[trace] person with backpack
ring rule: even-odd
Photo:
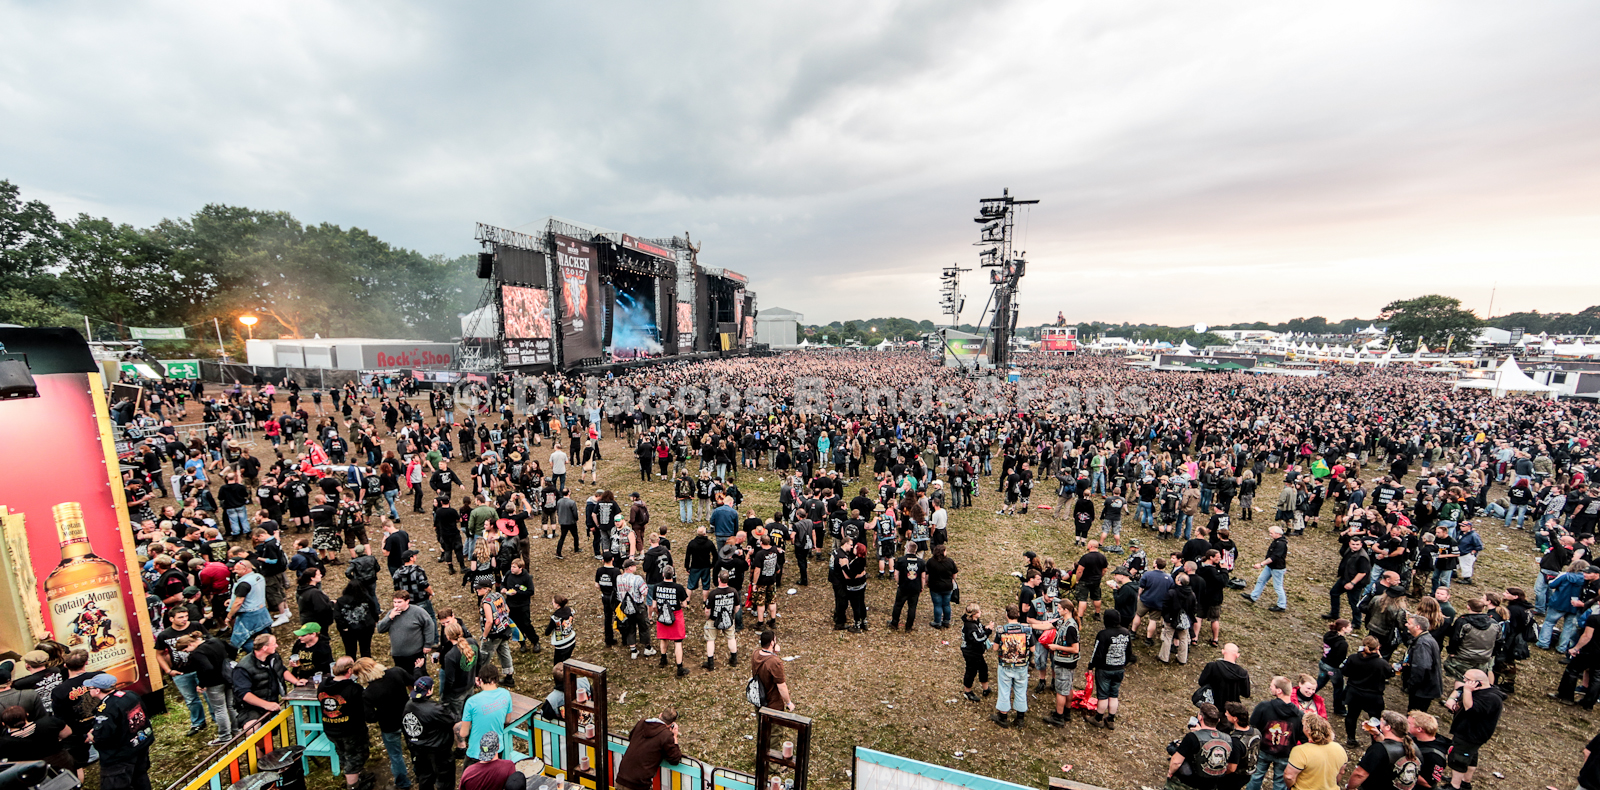
[[[793,712],[795,708],[786,679],[783,661],[775,632],[768,630],[760,633],[760,648],[752,660],[752,676],[747,685],[746,694],[748,700],[758,707],[777,707],[774,703],[781,701],[784,711]]]
[[[730,669],[737,666],[737,639],[734,616],[738,606],[738,591],[729,586],[730,574],[727,570],[719,570],[717,574],[717,586],[704,601],[706,616],[704,631],[706,642],[706,659],[703,666],[708,672],[715,669],[716,636],[718,632],[725,633],[729,652],[727,661]]]
[[[1395,711],[1386,710],[1381,713],[1378,732],[1349,777],[1347,790],[1357,790],[1364,787],[1374,790],[1393,788],[1415,788],[1422,776],[1421,754],[1408,734],[1408,724],[1406,716]]]
[[[657,653],[646,637],[647,584],[638,573],[637,562],[629,558],[623,560],[622,573],[616,580],[616,593],[617,609],[621,611],[622,621],[620,629],[622,643],[630,649],[630,659],[637,659],[640,654],[640,644],[644,644],[644,656],[651,656]]]
[[[1503,632],[1502,624],[1493,619],[1487,611],[1487,602],[1481,598],[1467,601],[1469,612],[1459,616],[1455,619],[1449,642],[1449,658],[1443,667],[1453,677],[1461,677],[1466,670],[1476,668],[1488,672],[1493,670],[1495,658]]]
[[[1188,732],[1177,744],[1169,762],[1167,776],[1167,790],[1221,790],[1227,775],[1237,769],[1238,759],[1235,742],[1232,737],[1219,731],[1220,714],[1216,706],[1210,703],[1200,703],[1197,719]]]
[[[1585,598],[1585,585],[1600,578],[1600,570],[1583,560],[1576,560],[1562,573],[1548,583],[1546,598],[1546,616],[1538,636],[1538,646],[1542,649],[1551,649],[1556,622],[1564,620],[1560,637],[1555,643],[1556,652],[1564,653],[1571,649],[1588,606]]]
[[[682,653],[682,642],[686,634],[686,624],[683,611],[688,600],[687,590],[675,581],[675,570],[669,565],[662,572],[662,581],[649,588],[649,608],[651,619],[656,623],[656,637],[660,644],[660,666],[665,668],[667,664],[667,644],[672,644],[678,677],[686,677],[690,672],[683,666]]]
[[[1089,669],[1094,675],[1094,693],[1097,709],[1093,719],[1096,726],[1103,726],[1108,730],[1115,730],[1115,719],[1120,707],[1120,690],[1126,668],[1138,660],[1133,651],[1134,633],[1122,625],[1122,615],[1116,610],[1103,613],[1103,627],[1096,636]]]
[[[1280,676],[1272,678],[1269,686],[1273,697],[1256,705],[1250,717],[1250,726],[1261,733],[1258,760],[1246,790],[1260,790],[1270,770],[1274,790],[1282,790],[1285,786],[1284,774],[1291,750],[1304,739],[1301,721],[1303,714],[1293,702],[1293,685],[1288,678]]]

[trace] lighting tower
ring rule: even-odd
[[[1038,204],[1039,200],[1019,200],[1009,195],[1009,189],[1004,189],[1001,197],[980,199],[980,211],[974,222],[981,224],[980,239],[974,246],[984,247],[979,256],[980,267],[990,269],[990,280],[993,290],[984,314],[988,321],[987,342],[991,366],[1001,368],[1007,367],[1010,356],[1010,341],[1014,332],[1018,310],[1017,295],[1021,278],[1025,275],[1024,253],[1013,251],[1015,210],[1017,206]]]

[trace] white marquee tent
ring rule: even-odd
[[[1502,397],[1509,393],[1542,393],[1552,395],[1556,392],[1556,388],[1536,382],[1524,373],[1513,357],[1508,356],[1490,378],[1464,379],[1457,382],[1455,386],[1459,389],[1469,389],[1490,390],[1495,397]]]

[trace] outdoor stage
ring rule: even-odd
[[[647,239],[553,217],[512,230],[479,223],[476,236],[483,248],[478,261],[478,276],[486,281],[477,309],[462,318],[462,369],[476,371],[611,371],[646,365],[747,353],[753,345],[757,296],[741,273],[698,263],[699,246],[685,237]]]

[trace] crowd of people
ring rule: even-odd
[[[451,391],[421,390],[405,376],[303,397],[299,387],[236,387],[201,403],[212,422],[259,431],[254,448],[215,433],[183,439],[170,414],[139,415],[154,428],[125,483],[162,665],[187,708],[192,736],[214,726],[212,745],[224,745],[281,704],[287,688],[315,687],[348,784],[371,786],[369,725],[376,724],[395,787],[505,787],[505,717],[521,657],[552,650],[552,676],[539,715],[556,717],[578,639],[577,596],[599,599],[605,629],[584,653],[618,646],[677,675],[748,666],[751,703],[796,710],[778,645],[785,588],[828,583],[835,631],[959,629],[963,698],[987,708],[995,726],[1024,730],[1032,697],[1042,696],[1044,725],[1117,728],[1124,682],[1140,676],[1139,658],[1185,666],[1197,649],[1216,653],[1195,678],[1189,730],[1172,743],[1167,771],[1172,788],[1469,787],[1532,650],[1556,650],[1566,669],[1551,698],[1592,708],[1600,691],[1589,675],[1600,662],[1600,563],[1592,554],[1600,507],[1596,450],[1600,413],[1587,403],[1490,397],[1388,369],[1340,370],[1321,378],[1144,372],[1101,357],[1024,357],[1024,382],[969,379],[914,354],[812,352],[648,367],[602,385],[668,392],[713,381],[744,396],[738,408],[608,407],[584,381],[549,374],[536,382],[546,397],[518,412],[514,375]],[[1226,610],[1258,604],[1280,617],[1308,573],[1327,579],[1327,632],[1299,675],[1252,679],[1223,633]],[[1021,552],[1015,599],[962,601],[961,563],[976,550],[951,522],[972,507],[1001,520],[1044,515],[1078,552],[1057,562],[1046,544]],[[65,733],[60,764],[81,767],[101,736],[89,704],[19,706],[18,725]],[[47,643],[25,656],[0,712],[12,730],[11,690],[39,689],[39,703],[98,675],[72,674],[84,657]],[[658,760],[678,760],[674,710],[639,723],[617,784],[645,788]],[[1526,532],[1527,586],[1477,584],[1481,526]],[[641,483],[671,486],[677,522],[661,502],[599,486],[602,449],[634,458]],[[551,589],[544,568],[592,555],[594,590]],[[1131,395],[1016,409],[1027,387]],[[778,496],[760,513],[738,484],[754,473],[779,480]],[[1307,567],[1310,542],[1339,547],[1336,566]],[[466,608],[439,603],[444,584],[468,587],[477,600]],[[868,587],[892,590],[893,608],[869,617]],[[1243,556],[1236,535],[1266,535],[1260,555]],[[1600,788],[1600,765],[1586,758],[1581,786]],[[749,627],[757,644],[739,659],[740,633]],[[690,619],[701,623],[704,655],[688,635]],[[376,634],[387,635],[388,656],[372,655]],[[0,752],[32,736],[6,734]],[[1405,709],[1385,701],[1395,682]]]

